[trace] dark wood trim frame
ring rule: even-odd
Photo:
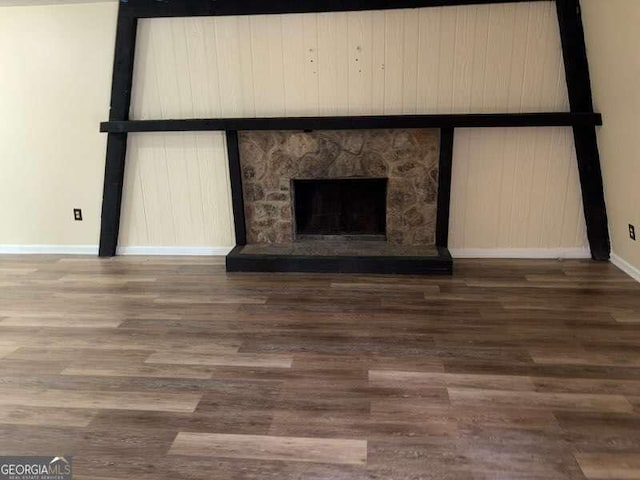
[[[241,246],[246,245],[246,227],[243,192],[238,133],[236,130],[226,130],[226,143],[227,147],[232,197],[232,205],[234,217],[234,224],[236,241],[236,245]]]
[[[440,151],[439,170],[438,193],[436,231],[436,247],[448,248],[450,212],[450,205],[452,170],[454,139],[454,128],[442,128],[440,135]]]
[[[119,133],[109,133],[107,140],[107,145],[102,210],[99,255],[103,257],[115,256],[119,232],[121,207],[127,145],[127,132]],[[129,120],[137,28],[137,18],[127,14],[126,9],[120,8],[118,16],[111,97],[110,121],[125,121]]]
[[[233,194],[240,202],[234,201],[234,214],[238,246],[246,240],[241,194],[242,190],[237,139],[237,130],[262,129],[282,129],[399,128],[442,128],[443,137],[447,142],[442,153],[449,155],[449,137],[452,143],[454,127],[490,127],[569,126],[573,127],[589,239],[594,260],[608,260],[610,252],[607,218],[595,127],[602,124],[601,116],[593,111],[588,64],[579,4],[579,0],[556,0],[571,111],[534,114],[440,115],[365,117],[349,117],[266,119],[204,119],[129,121],[137,24],[138,18],[240,15],[372,10],[540,1],[547,0],[275,0],[268,2],[261,0],[132,0],[120,0],[116,40],[113,80],[109,121],[101,124],[101,131],[108,133],[100,241],[100,256],[115,256],[117,246],[128,132],[216,130],[226,131]],[[443,213],[438,219],[438,246],[445,248],[448,240]],[[451,174],[445,171],[441,181]]]
[[[611,249],[600,159],[595,125],[573,125],[574,138],[580,179],[587,232],[593,259],[605,261],[609,260]],[[556,5],[565,69],[571,112],[594,112],[593,105],[589,67],[579,0],[556,0]]]
[[[195,119],[112,121],[101,123],[101,131],[111,133],[145,132],[200,131],[256,130],[322,130],[396,128],[479,128],[502,127],[534,127],[589,126],[602,125],[602,115],[593,112],[585,113],[576,112],[574,113],[530,113],[508,114],[451,114],[417,115],[366,116],[326,117],[235,118],[219,119]]]
[[[121,0],[121,6],[125,5],[130,13],[139,18],[245,15],[299,13],[330,12],[413,8],[504,3],[511,3],[541,1],[549,0],[273,0],[269,1],[261,0]]]

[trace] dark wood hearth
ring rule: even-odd
[[[451,274],[453,266],[451,256],[446,248],[423,246],[393,246],[385,242],[363,241],[325,241],[321,240],[272,245],[257,245],[237,246],[227,257],[226,262],[227,272],[298,272],[343,273],[401,274]]]

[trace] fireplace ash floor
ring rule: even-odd
[[[339,241],[321,240],[306,240],[287,244],[255,244],[247,245],[242,248],[241,253],[249,255],[289,255],[312,256],[354,256],[383,257],[429,257],[438,255],[438,249],[432,245],[407,246],[403,245],[393,245],[383,241],[373,241],[343,240]]]

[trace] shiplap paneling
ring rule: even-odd
[[[567,111],[568,102],[554,2],[527,3],[358,12],[238,17],[212,17],[140,20],[131,117],[135,119],[445,113]],[[452,196],[451,245],[455,248],[560,248],[585,247],[586,239],[573,143],[569,129],[484,129],[456,131]],[[201,152],[200,146],[183,150],[178,160],[165,160],[177,145],[192,137],[169,135],[146,140],[135,135],[129,153],[124,215],[128,224],[120,238],[120,245],[193,245],[206,241],[209,246],[225,245],[233,237],[228,185],[213,176],[186,178],[161,171],[168,166],[208,160],[226,175],[226,156],[221,148]],[[211,214],[208,225],[192,215],[190,222],[176,216],[175,211],[207,211]],[[155,203],[154,195],[164,195],[168,188],[173,196],[157,199],[158,211],[151,214],[140,206],[143,189],[146,203]],[[199,182],[200,196],[187,189],[187,182]],[[149,219],[170,210],[174,214],[155,223]],[[206,191],[210,205],[201,205]]]
[[[503,248],[583,248],[588,246],[572,133],[570,128],[499,128],[495,129],[456,129],[452,178],[452,196],[450,230],[450,246],[455,249],[482,248],[490,249]]]
[[[551,111],[564,111],[568,106],[554,2],[526,3],[379,11],[237,17],[217,17],[144,19],[140,21],[132,115],[133,119],[156,119],[202,117],[303,116],[329,115]]]
[[[225,247],[235,245],[231,207],[229,175],[226,159],[224,135],[218,132],[185,133],[163,134],[130,134],[128,148],[129,153],[126,167],[119,243],[120,247],[141,246]]]

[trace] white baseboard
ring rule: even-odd
[[[67,255],[98,255],[98,245],[0,245],[0,254],[36,254]]]
[[[581,248],[554,248],[550,249],[450,249],[453,258],[539,259],[582,259],[591,258],[590,250]],[[169,246],[165,247],[151,246],[130,246],[117,248],[117,255],[162,256],[225,256],[231,251],[233,247],[183,247]],[[0,245],[0,254],[47,254],[70,255],[98,255],[98,246],[92,245]],[[640,271],[616,255],[612,255],[612,263],[636,279],[640,279]]]
[[[640,283],[640,269],[632,265],[617,255],[612,253],[611,256],[611,263],[613,264],[631,277]]]
[[[486,249],[482,248],[474,249],[456,249],[450,249],[453,258],[469,259],[474,258],[517,259],[591,259],[591,253],[589,249],[581,248],[508,248]]]
[[[118,247],[117,252],[118,255],[161,256],[226,256],[232,249],[232,247],[178,247],[132,246],[130,247]],[[55,255],[85,255],[98,256],[99,249],[97,245],[0,245],[0,254],[44,254]]]
[[[129,246],[125,247],[117,247],[117,255],[156,256],[225,256],[231,251],[233,247],[189,247],[167,246],[157,247],[159,246]]]

